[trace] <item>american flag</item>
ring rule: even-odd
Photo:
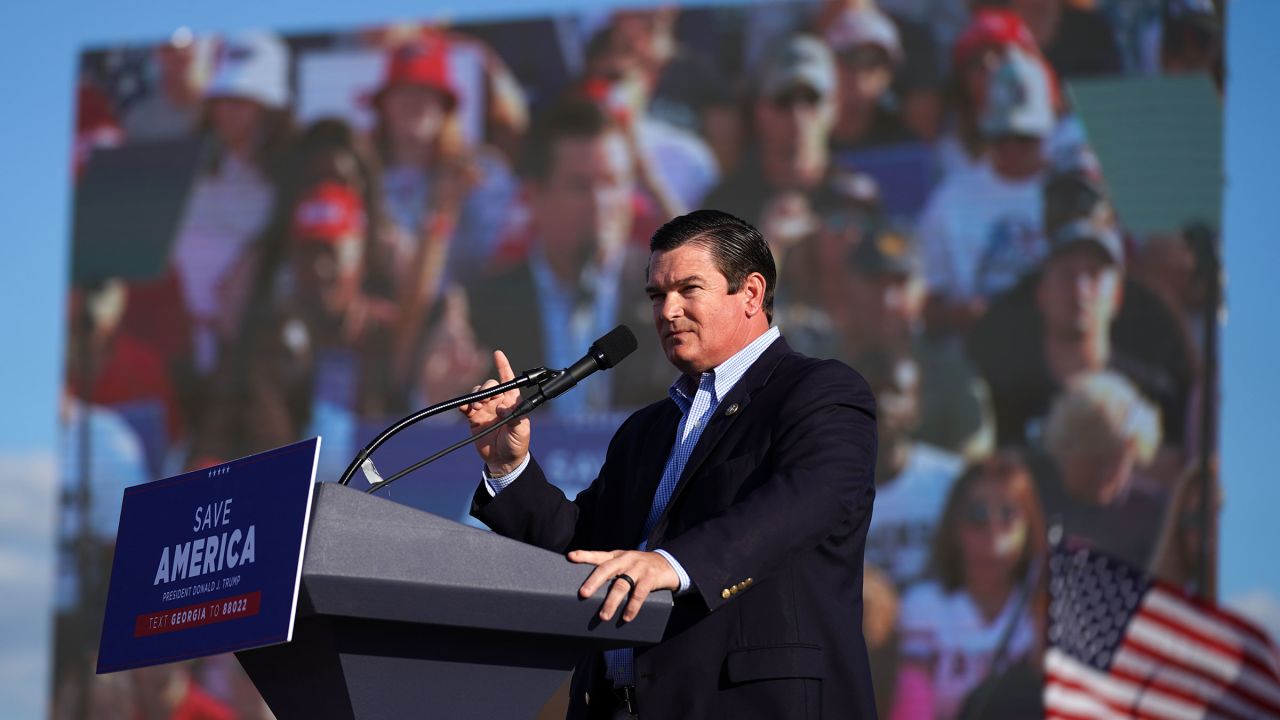
[[[1150,718],[1154,720],[1280,718],[1280,667],[1275,649],[1264,632],[1231,613],[1191,598],[1170,585],[1148,579],[1139,570],[1094,550],[1055,547],[1050,558],[1050,603],[1044,698],[1046,718],[1068,720],[1105,720],[1111,718]]]

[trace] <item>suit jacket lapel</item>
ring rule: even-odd
[[[661,536],[671,509],[684,489],[739,417],[743,416],[753,393],[765,384],[782,358],[793,351],[782,337],[771,344],[719,403],[697,443],[680,477],[662,516],[655,525],[648,539],[652,547],[653,538]],[[733,414],[726,411],[735,404],[739,407]]]

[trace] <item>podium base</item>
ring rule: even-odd
[[[581,645],[550,637],[504,633],[395,622],[312,615],[298,618],[293,642],[236,653],[238,659],[278,720],[323,718],[373,720],[405,717],[405,708],[413,708],[412,717],[462,719],[533,718],[562,685],[584,650]]]

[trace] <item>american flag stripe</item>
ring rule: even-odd
[[[1220,609],[1212,604],[1187,595],[1172,585],[1161,581],[1155,581],[1152,586],[1160,591],[1161,602],[1166,602],[1172,605],[1184,607],[1204,618],[1211,618],[1234,630],[1255,640],[1262,648],[1261,653],[1274,656],[1275,652],[1267,633],[1247,620]]]
[[[1256,699],[1246,693],[1234,693],[1229,687],[1190,671],[1183,670],[1169,663],[1158,662],[1145,655],[1125,650],[1119,653],[1113,662],[1111,672],[1120,677],[1136,682],[1146,682],[1161,688],[1188,688],[1193,697],[1201,697],[1226,715],[1247,718],[1255,717],[1266,712]]]
[[[1186,692],[1132,681],[1114,673],[1102,673],[1056,650],[1050,650],[1046,657],[1046,670],[1053,682],[1060,682],[1075,690],[1082,691],[1103,702],[1124,717],[1148,717],[1154,720],[1198,720],[1204,716],[1204,705],[1201,700]],[[1223,720],[1238,720],[1242,716],[1222,714]]]
[[[1128,631],[1124,646],[1132,646],[1166,662],[1176,662],[1179,666],[1220,682],[1235,689],[1243,690],[1255,696],[1265,705],[1280,708],[1280,690],[1274,678],[1269,678],[1244,665],[1239,657],[1229,655],[1194,640],[1179,632],[1179,628],[1170,628],[1138,614],[1133,620]]]
[[[1280,671],[1275,654],[1257,629],[1216,612],[1208,614],[1203,607],[1193,605],[1157,586],[1144,600],[1145,609],[1152,615],[1182,627],[1185,632],[1192,632],[1201,637],[1210,639],[1231,652],[1242,655],[1247,663],[1263,674],[1276,674]]]
[[[1095,695],[1078,686],[1052,679],[1046,684],[1045,695],[1046,720],[1129,720],[1135,716],[1124,713],[1117,712]]]
[[[1164,627],[1168,630],[1196,642],[1199,646],[1213,651],[1224,657],[1231,658],[1233,662],[1246,666],[1253,671],[1264,676],[1275,675],[1269,663],[1248,652],[1248,648],[1243,648],[1237,643],[1232,643],[1217,636],[1208,635],[1189,627],[1178,619],[1169,617],[1163,613],[1146,608],[1141,615],[1145,620]]]
[[[1200,668],[1177,661],[1160,652],[1130,641],[1121,652],[1127,658],[1135,658],[1143,660],[1154,665],[1170,667],[1183,673],[1195,676],[1222,687],[1224,691],[1256,707],[1264,708],[1267,714],[1273,717],[1280,717],[1280,708],[1265,698],[1228,680],[1224,680],[1204,673]]]

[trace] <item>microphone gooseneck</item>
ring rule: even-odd
[[[343,477],[342,484],[346,484],[358,468],[368,461],[373,472],[365,472],[372,482],[366,492],[371,493],[381,489],[412,472],[523,417],[545,402],[564,393],[595,372],[612,368],[636,350],[638,343],[634,333],[624,325],[619,325],[591,345],[586,355],[564,370],[557,373],[541,368],[527,372],[514,380],[435,406],[403,420],[384,433],[359,454]],[[534,385],[537,389],[519,404],[508,416],[436,453],[382,480],[369,457],[373,450],[390,436],[404,427],[439,411],[482,399],[516,387]]]

